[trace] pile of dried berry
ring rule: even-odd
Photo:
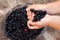
[[[25,11],[26,7],[21,7],[19,8],[18,8],[9,13],[9,14],[6,19],[5,22],[5,32],[7,37],[8,37],[12,40],[30,40],[37,37],[37,36],[42,32],[43,28],[39,29],[35,30],[37,29],[32,30],[28,28],[27,23],[28,19],[27,18],[26,9]],[[35,21],[39,20],[45,16],[46,12],[40,11],[38,12],[40,13],[37,12],[34,18],[34,22]],[[36,11],[35,10],[35,12],[36,12]],[[45,14],[44,15],[44,13],[45,13]],[[40,15],[40,16],[39,17],[39,15]],[[36,17],[36,18],[35,19],[35,17]]]

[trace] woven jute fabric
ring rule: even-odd
[[[26,3],[41,4],[44,4],[56,1],[57,0],[0,0],[0,40],[10,40],[9,37],[8,39],[4,33],[4,26],[3,28],[4,24],[3,26],[4,22],[3,23],[5,16],[8,16],[6,15],[7,13],[7,12],[13,8],[18,5],[22,5]],[[47,28],[44,33],[40,36],[39,36],[34,40],[60,40],[60,32],[57,31],[51,28]]]

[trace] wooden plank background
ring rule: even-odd
[[[40,4],[47,3],[55,1],[56,0],[0,0],[0,40],[9,40],[9,38],[6,38],[5,34],[4,36],[4,31],[3,22],[4,18],[9,10],[10,10],[14,7],[18,5],[22,5],[26,3],[31,3],[35,4],[39,3]],[[38,36],[36,40],[60,40],[60,32],[57,31],[51,28],[47,28],[45,32],[40,36]]]

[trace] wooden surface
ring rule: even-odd
[[[6,37],[4,33],[4,29],[3,25],[4,27],[3,22],[4,18],[9,10],[10,10],[14,7],[18,5],[22,5],[26,3],[32,3],[36,4],[37,3],[42,3],[40,4],[44,3],[48,3],[53,1],[55,0],[33,0],[35,1],[31,0],[0,0],[0,40],[10,40],[7,38]],[[57,31],[51,28],[47,28],[46,30],[41,36],[39,35],[36,40],[60,40],[60,32]]]

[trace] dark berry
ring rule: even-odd
[[[27,8],[25,7],[20,7],[16,9],[15,7],[15,10],[11,10],[13,11],[9,13],[8,11],[9,15],[6,17],[5,24],[5,30],[6,36],[10,38],[12,40],[30,40],[37,37],[42,31],[44,28],[39,29],[35,30],[37,29],[32,30],[28,28],[27,23],[28,19],[27,18],[27,14],[25,13],[27,13],[25,9]],[[39,20],[41,16],[44,16],[44,11],[42,15],[39,15],[38,19],[37,17],[40,12],[38,13],[37,13],[34,19],[34,20]],[[35,18],[36,18],[37,19],[35,19]]]

